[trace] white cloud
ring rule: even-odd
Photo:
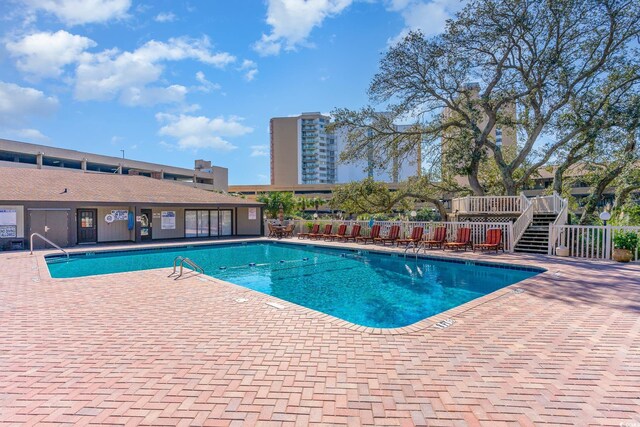
[[[160,129],[158,133],[162,136],[169,136],[175,138],[180,149],[194,149],[207,148],[225,151],[229,151],[238,147],[230,143],[224,138],[241,136],[253,131],[253,129],[242,124],[242,119],[237,116],[209,118],[204,116],[176,115],[164,113],[157,113],[156,118],[159,122],[165,124]]]
[[[286,50],[292,50],[301,45],[305,45],[313,28],[320,26],[325,19],[339,14],[352,3],[352,0],[268,0],[267,22],[272,28],[270,34],[262,34],[261,39],[256,42],[253,47],[261,56],[278,55],[283,47]]]
[[[195,88],[197,90],[203,92],[208,93],[212,91],[221,89],[221,86],[219,84],[210,82],[211,81],[207,80],[205,75],[202,71],[198,71],[195,76],[200,85]]]
[[[29,128],[19,129],[6,129],[0,126],[2,133],[5,138],[18,140],[23,141],[35,141],[44,142],[49,141],[49,138],[38,130]]]
[[[220,68],[235,61],[235,57],[225,52],[212,53],[208,38],[197,40],[182,38],[172,38],[166,43],[153,40],[132,52],[120,52],[114,49],[82,57],[76,71],[75,97],[79,100],[107,100],[119,97],[122,102],[128,105],[151,105],[154,99],[156,103],[177,102],[183,100],[186,92],[183,86],[175,85],[162,88],[147,88],[146,86],[159,80],[164,70],[163,66],[164,62],[191,59]]]
[[[244,71],[244,78],[248,81],[253,81],[258,73],[257,65],[254,61],[246,59],[242,62],[242,63],[240,67],[237,69],[240,71]]]
[[[267,145],[254,145],[252,146],[251,147],[251,151],[252,149],[250,156],[252,157],[269,156],[269,146]]]
[[[256,69],[251,69],[245,73],[244,78],[248,81],[253,81],[258,73],[258,70]]]
[[[412,30],[419,30],[428,37],[442,33],[445,29],[447,19],[452,18],[455,13],[463,8],[468,0],[433,0],[429,1],[417,0],[387,0],[387,6],[389,10],[399,12],[403,18],[405,23],[404,29],[396,36],[388,41],[391,45],[400,41]]]
[[[62,29],[54,33],[42,32],[28,35],[19,40],[6,42],[6,47],[11,56],[17,58],[16,63],[18,69],[29,74],[39,77],[57,77],[61,75],[65,66],[77,62],[86,49],[97,45],[94,41],[86,37],[70,34]]]
[[[106,22],[113,19],[120,19],[126,17],[131,4],[131,0],[24,0],[22,1],[34,10],[40,10],[55,15],[59,20],[67,25],[76,25]]]
[[[183,102],[188,91],[186,87],[179,85],[172,85],[168,87],[131,87],[124,90],[120,96],[120,100],[124,105],[131,106],[150,106],[158,104],[179,103]]]
[[[169,13],[160,13],[154,17],[154,21],[161,23],[174,22],[177,18],[175,14],[171,12],[167,12]]]
[[[12,83],[0,82],[0,125],[11,126],[22,123],[30,116],[45,116],[54,112],[58,106],[58,102],[56,98],[47,96],[42,92],[34,88],[22,87]]]

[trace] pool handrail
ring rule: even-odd
[[[69,253],[53,242],[45,237],[38,233],[32,233],[30,237],[30,252],[31,256],[33,253],[33,240],[34,236],[40,238],[46,242],[50,244],[65,254],[67,258],[68,261],[69,259]]]
[[[176,280],[182,276],[183,272],[184,264],[186,264],[192,268],[192,270],[198,272],[198,269],[202,275],[205,273],[203,268],[190,259],[189,257],[178,256],[174,258],[173,268],[173,272],[167,277],[170,277],[176,274],[176,270],[178,262],[180,266],[179,274],[173,279]]]

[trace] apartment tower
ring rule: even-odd
[[[271,185],[325,184],[332,184],[336,182],[336,145],[335,136],[327,132],[326,127],[330,121],[330,117],[323,115],[318,112],[303,113],[296,117],[290,117],[272,118],[270,122],[271,172]]]

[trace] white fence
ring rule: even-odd
[[[596,259],[611,259],[613,248],[613,240],[616,235],[620,233],[632,232],[640,235],[640,227],[616,226],[591,226],[569,225],[555,225],[551,224],[549,233],[550,234],[548,254],[555,254],[555,248],[559,246],[566,246],[569,250],[569,255],[573,257]],[[633,255],[635,260],[639,259],[638,249],[637,247]]]
[[[563,199],[555,192],[551,195],[547,196],[539,196],[529,199],[522,194],[519,196],[469,196],[461,198],[454,198],[452,201],[452,213],[480,214],[484,213],[491,214],[514,214],[524,212],[529,205],[533,204],[533,212],[538,213],[558,213],[562,208]]]
[[[471,236],[473,244],[484,243],[487,230],[493,228],[500,228],[503,232],[503,244],[505,251],[512,252],[514,244],[513,224],[510,222],[428,222],[406,221],[376,221],[375,224],[381,226],[381,235],[385,235],[393,224],[401,227],[400,237],[410,237],[414,227],[420,226],[424,228],[424,239],[432,237],[436,227],[443,226],[447,228],[447,241],[455,241],[458,229],[465,227],[471,229]],[[371,229],[369,221],[349,221],[327,220],[308,221],[304,220],[292,220],[285,223],[295,223],[294,236],[301,232],[309,232],[309,227],[313,224],[320,224],[320,234],[324,231],[325,225],[331,223],[333,226],[332,232],[336,233],[340,224],[345,224],[348,226],[347,231],[347,236],[351,231],[351,227],[356,224],[361,224],[361,230],[360,235],[365,236],[370,236]],[[268,227],[265,222],[265,232],[268,232]]]
[[[461,198],[456,198],[452,200],[452,213],[492,213],[496,214],[515,213],[520,213],[523,209],[521,196],[469,196]]]

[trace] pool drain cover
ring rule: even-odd
[[[445,329],[453,325],[455,322],[454,320],[449,318],[442,321],[436,323],[434,326],[435,327],[439,329]]]
[[[274,302],[266,302],[265,304],[280,310],[285,308],[286,307],[282,305]]]

